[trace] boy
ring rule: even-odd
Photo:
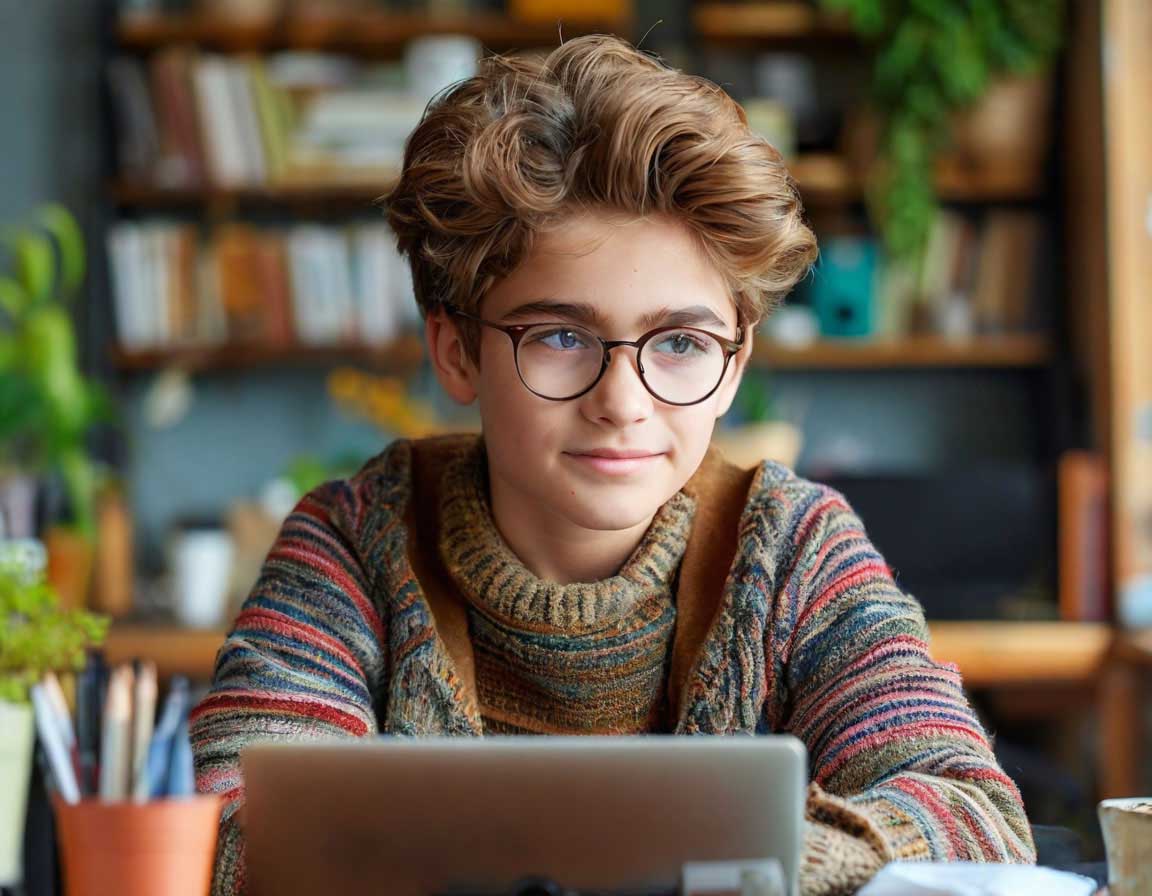
[[[243,891],[243,839],[233,815],[243,799],[237,759],[245,742],[266,737],[608,733],[716,734],[792,731],[808,746],[812,778],[801,880],[804,894],[850,894],[893,858],[1034,861],[1034,849],[1018,791],[997,764],[953,668],[930,660],[920,605],[900,591],[843,497],[772,462],[741,472],[708,450],[714,421],[729,408],[751,351],[753,328],[808,270],[817,249],[778,153],[748,131],[741,109],[713,84],[669,69],[614,37],[568,40],[541,62],[497,57],[434,101],[408,142],[401,178],[389,197],[388,217],[410,262],[433,368],[454,401],[479,403],[484,435],[395,442],[349,480],[329,482],[304,497],[287,520],[218,659],[213,690],[193,714],[199,788],[228,796],[214,892]]]

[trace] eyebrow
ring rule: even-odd
[[[519,319],[544,316],[553,318],[559,317],[592,327],[604,327],[606,320],[595,307],[587,303],[541,299],[521,305],[503,315],[503,319]],[[702,304],[688,307],[673,309],[665,307],[646,313],[639,318],[639,326],[646,330],[661,326],[691,326],[710,325],[723,328],[727,326],[726,322],[712,309]]]

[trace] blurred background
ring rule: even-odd
[[[612,32],[722,85],[787,160],[822,248],[818,268],[760,330],[752,372],[717,438],[735,459],[774,457],[846,494],[903,586],[926,607],[936,657],[958,663],[1004,766],[1021,786],[1033,822],[1071,828],[1088,860],[1099,855],[1094,801],[1149,790],[1145,672],[1152,644],[1141,628],[1152,623],[1152,127],[1152,16],[1143,0],[992,0],[988,2],[547,0],[0,0],[0,547],[42,555],[63,603],[111,617],[105,647],[110,659],[151,658],[162,672],[208,681],[217,646],[288,511],[309,487],[351,473],[395,437],[475,427],[478,421],[439,397],[422,355],[419,313],[378,203],[396,172],[405,139],[430,97],[493,52],[541,52],[578,33]]]

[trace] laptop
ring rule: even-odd
[[[779,859],[789,892],[796,894],[807,780],[805,745],[789,734],[753,736],[602,736],[387,738],[347,741],[254,743],[242,751],[248,879],[256,896],[313,896],[317,893],[386,893],[390,896],[426,896],[511,893],[514,884],[534,876],[547,878],[566,890],[612,893],[675,893],[685,862]]]

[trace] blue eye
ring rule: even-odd
[[[680,332],[670,333],[658,340],[654,347],[661,353],[683,357],[708,353],[709,345],[701,338],[687,332]]]
[[[542,333],[535,337],[532,341],[541,343],[550,348],[562,351],[570,351],[589,347],[589,342],[581,331],[570,329],[555,329]]]

